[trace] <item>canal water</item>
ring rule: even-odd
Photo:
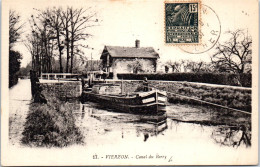
[[[83,104],[74,101],[71,105],[73,105],[75,110],[73,112],[76,119],[77,126],[79,126],[85,137],[85,145],[92,147],[104,145],[112,145],[114,144],[119,145],[127,143],[135,143],[135,145],[149,143],[158,145],[167,146],[167,143],[173,145],[190,145],[187,143],[195,143],[205,145],[210,145],[218,147],[247,148],[250,146],[250,139],[251,137],[249,132],[244,130],[242,126],[219,125],[215,126],[196,123],[190,123],[187,119],[181,119],[184,121],[177,120],[174,113],[192,109],[194,113],[186,116],[193,122],[193,119],[198,120],[206,120],[213,115],[204,113],[196,116],[195,112],[199,109],[185,106],[187,105],[175,105],[171,104],[167,106],[167,113],[164,119],[160,118],[157,122],[156,119],[140,115],[116,112],[102,108],[97,103],[87,102]],[[185,113],[181,115],[185,118]],[[193,117],[189,116],[193,114]]]

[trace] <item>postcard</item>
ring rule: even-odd
[[[258,75],[259,15],[258,1],[254,0],[139,0],[25,0],[21,1],[3,0],[2,4],[1,37],[1,73],[1,157],[3,166],[56,166],[135,165],[258,165]]]

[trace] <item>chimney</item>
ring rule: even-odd
[[[135,42],[135,46],[136,48],[140,48],[140,40],[136,40]]]

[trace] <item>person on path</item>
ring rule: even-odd
[[[82,75],[81,74],[81,78],[82,88],[82,92],[84,90],[85,84],[84,76]]]
[[[39,83],[39,80],[37,76],[36,71],[30,70],[30,74],[31,88],[31,93],[33,98],[37,90],[37,83]]]
[[[146,77],[144,77],[143,84],[143,90],[144,92],[148,92],[149,88],[148,90],[148,81]]]

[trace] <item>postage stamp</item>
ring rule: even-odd
[[[174,1],[170,2],[166,1],[165,4],[165,43],[168,44],[199,44],[200,40],[199,39],[199,29],[200,7],[200,1]]]

